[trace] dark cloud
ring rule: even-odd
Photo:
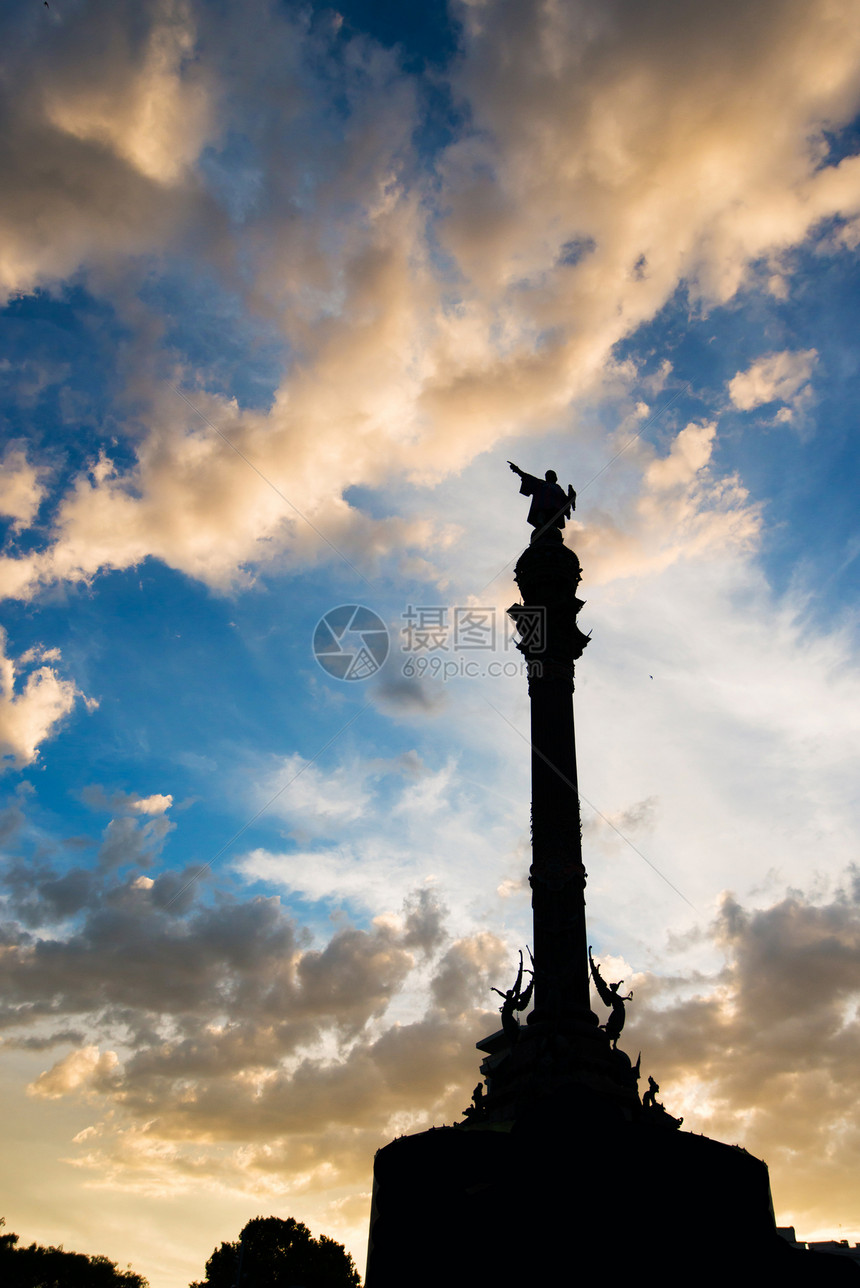
[[[262,1042],[244,1049],[246,1063],[239,1067],[218,1061],[205,1066],[187,1053],[175,1062],[159,1061],[157,1052],[141,1053],[126,1064],[122,1082],[116,1082],[116,1100],[133,1118],[146,1120],[157,1114],[157,1129],[168,1138],[198,1138],[203,1135],[232,1141],[281,1141],[294,1134],[325,1133],[334,1127],[372,1131],[382,1144],[387,1124],[400,1113],[426,1115],[428,1123],[457,1120],[468,1101],[475,1074],[474,1038],[497,1028],[497,1015],[479,1010],[453,1021],[432,1009],[420,1021],[390,1027],[375,1039],[367,1033],[339,1058],[306,1056],[289,1069],[279,1069]]]
[[[153,908],[151,889],[132,883],[112,889],[87,915],[79,929],[66,939],[45,938],[30,942],[26,951],[6,955],[0,968],[4,983],[4,996],[10,1003],[37,1004],[40,998],[50,998],[52,1012],[95,1013],[106,1007],[129,1007],[153,1014],[219,1014],[232,998],[252,990],[260,1000],[284,972],[295,943],[293,925],[282,913],[277,899],[259,899],[245,905],[225,903],[216,908],[199,910],[184,922],[169,917]]]
[[[176,871],[161,873],[154,879],[151,895],[154,906],[175,916],[182,916],[189,910],[196,896],[200,883],[206,881],[211,875],[211,870],[207,865],[197,864]]]
[[[115,868],[132,865],[148,868],[160,853],[167,835],[175,826],[166,816],[164,812],[172,803],[171,797],[137,798],[131,797],[119,802],[134,812],[112,818],[105,830],[97,858],[100,865],[105,868]]]
[[[84,1045],[87,1040],[87,1033],[82,1029],[67,1028],[54,1030],[49,1036],[31,1035],[16,1038],[8,1036],[3,1037],[3,1047],[33,1051],[41,1051],[55,1048],[59,1044],[67,1044],[77,1047]]]
[[[61,919],[74,915],[87,906],[91,901],[94,884],[92,874],[85,869],[74,869],[58,877],[46,880],[39,886],[39,895],[54,916]]]
[[[509,948],[487,931],[450,942],[443,908],[433,891],[423,887],[408,899],[399,918],[385,917],[366,928],[338,924],[324,944],[314,944],[274,898],[191,904],[184,915],[166,907],[183,880],[130,875],[119,882],[104,870],[97,885],[77,869],[57,876],[44,865],[18,872],[19,896],[31,906],[77,916],[79,924],[61,939],[6,922],[0,964],[4,1026],[14,1044],[40,1051],[57,1044],[71,1047],[32,1084],[33,1095],[101,1097],[120,1113],[115,1123],[182,1146],[202,1139],[242,1143],[250,1171],[301,1165],[308,1185],[357,1181],[371,1153],[398,1126],[457,1120],[478,1073],[473,1042],[499,1024],[490,986],[504,986],[513,967]],[[855,1083],[860,1050],[860,910],[853,871],[843,888],[824,901],[795,890],[768,908],[749,908],[727,893],[711,926],[675,945],[677,951],[717,953],[721,963],[709,973],[637,977],[624,1043],[661,1082],[662,1100],[692,1128],[747,1147],[769,1162],[780,1207],[808,1225],[851,1219],[848,1208],[860,1198],[852,1161],[860,1135]],[[394,996],[420,982],[408,1024],[384,1020]],[[93,1157],[107,1168],[122,1142],[118,1127],[104,1128]],[[804,1157],[804,1184],[794,1179],[797,1156]]]
[[[408,898],[399,917],[381,917],[367,928],[339,924],[320,946],[286,914],[277,897],[193,905],[182,915],[167,905],[182,878],[116,877],[105,869],[88,884],[76,870],[58,877],[43,867],[21,888],[33,906],[72,907],[88,893],[90,901],[64,936],[43,936],[7,921],[0,970],[4,1007],[0,1019],[12,1043],[36,1051],[60,1047],[60,1055],[31,1083],[31,1094],[50,1100],[76,1095],[111,1105],[119,1117],[83,1136],[85,1159],[106,1171],[152,1166],[147,1156],[123,1155],[126,1132],[185,1146],[203,1139],[243,1144],[246,1170],[271,1170],[297,1159],[309,1178],[322,1168],[329,1181],[355,1183],[402,1114],[414,1121],[456,1121],[467,1102],[475,1074],[474,1040],[498,1026],[488,989],[509,964],[503,943],[487,932],[450,943],[444,908],[433,891],[423,887]],[[395,995],[406,986],[421,989],[417,1018],[408,1023],[381,1024]],[[194,1170],[195,1162],[183,1153],[170,1164]]]
[[[212,907],[190,905],[184,915],[177,891],[187,903],[193,897],[194,875],[169,874],[156,879],[132,874],[118,883],[75,869],[59,876],[46,867],[14,867],[16,905],[26,913],[26,926],[38,927],[78,913],[78,924],[64,936],[33,934],[10,920],[2,928],[8,949],[0,960],[0,982],[5,1003],[1,1021],[7,1028],[43,1017],[84,1016],[138,1049],[137,1068],[169,1070],[174,1064],[202,1069],[209,1062],[236,1070],[248,1063],[272,1062],[331,1028],[341,1042],[360,1033],[372,1019],[381,1017],[416,965],[414,953],[431,957],[447,938],[443,910],[429,890],[418,891],[407,901],[401,920],[383,919],[369,928],[339,927],[322,947],[308,945],[308,935],[285,913],[277,896],[240,902],[223,898]]]
[[[448,703],[443,686],[426,681],[392,674],[390,678],[383,678],[374,686],[373,697],[383,711],[389,714],[414,714],[435,715],[441,712]]]
[[[442,958],[431,982],[431,992],[435,1005],[443,1012],[452,1016],[463,1016],[487,1003],[491,988],[495,986],[507,987],[507,977],[510,972],[510,954],[502,941],[487,931],[469,938],[456,941]]]
[[[438,948],[447,937],[444,922],[447,910],[432,890],[422,889],[408,899],[405,905],[406,919],[402,940],[404,947],[419,950],[427,956]]]
[[[27,861],[18,859],[6,863],[3,873],[3,880],[7,901],[7,909],[25,925],[32,927],[44,926],[74,915],[90,905],[96,895],[98,884],[87,870],[76,867],[60,873],[43,860],[34,858]]]
[[[105,831],[103,841],[98,853],[98,862],[105,867],[117,867],[129,864],[148,865],[154,857],[150,843],[152,823],[140,824],[135,819],[127,818],[112,819]],[[163,830],[162,835],[153,837],[156,845],[163,837]],[[157,820],[161,823],[167,820]]]
[[[1,107],[4,122],[0,158],[6,180],[0,200],[0,232],[8,255],[2,282],[4,293],[30,289],[94,259],[109,264],[130,253],[144,252],[163,239],[179,233],[197,215],[199,232],[211,225],[212,211],[204,220],[205,194],[179,166],[175,174],[168,173],[185,150],[182,139],[186,127],[177,119],[173,159],[164,129],[183,100],[193,115],[199,95],[199,75],[193,68],[180,75],[183,35],[181,22],[159,24],[154,5],[138,10],[139,21],[130,21],[130,6],[98,0],[76,11],[74,19],[44,30],[37,43],[20,24],[9,24],[4,34],[9,57]],[[135,113],[141,94],[159,78],[166,94],[151,123],[153,137],[149,145],[135,128]],[[168,42],[161,52],[166,66],[157,67],[159,35]],[[193,134],[203,128],[203,120],[187,122]],[[37,228],[32,216],[40,208],[45,222]]]
[[[0,811],[0,844],[5,844],[18,834],[24,821],[24,813],[17,804],[13,804]]]
[[[860,1195],[853,1158],[860,1139],[860,1114],[856,1094],[856,1072],[860,1058],[860,903],[852,886],[823,902],[793,890],[771,908],[747,909],[731,893],[724,896],[709,937],[724,959],[724,966],[713,974],[674,979],[651,977],[637,983],[624,1040],[628,1050],[643,1049],[643,1068],[659,1077],[668,1109],[687,1114],[687,1126],[733,1143],[741,1143],[770,1163],[773,1183],[783,1211],[788,1207],[806,1227],[852,1223]]]
[[[349,929],[336,934],[322,952],[310,951],[302,955],[297,964],[298,999],[301,1011],[319,1017],[328,1016],[347,1029],[361,1028],[371,1017],[383,1014],[393,995],[403,983],[413,964],[413,959],[389,929],[375,929],[371,932]]]

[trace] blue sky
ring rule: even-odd
[[[584,563],[582,624],[594,638],[578,668],[576,704],[591,940],[605,965],[634,986],[628,1042],[690,1128],[745,1145],[770,1163],[777,1217],[802,1235],[858,1237],[856,1163],[860,910],[857,903],[858,246],[860,242],[860,38],[850,3],[819,12],[799,4],[471,3],[440,6],[52,2],[6,13],[0,287],[2,691],[2,1077],[11,1177],[2,1210],[21,1235],[132,1261],[156,1288],[196,1278],[213,1246],[261,1211],[293,1216],[346,1242],[363,1267],[373,1150],[397,1133],[457,1119],[475,1082],[474,1042],[496,1023],[494,998],[529,939],[527,696],[505,621],[528,510],[506,461],[574,483],[580,502],[565,537]],[[336,681],[314,659],[314,629],[328,610],[358,603],[380,615],[392,642],[384,667],[364,681]],[[409,640],[418,609],[429,635]],[[473,613],[478,634],[453,633]]]

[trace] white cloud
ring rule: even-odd
[[[419,108],[413,84],[391,57],[359,37],[335,54],[325,36],[260,5],[251,19],[213,26],[208,11],[163,4],[134,9],[143,35],[133,43],[124,6],[94,5],[67,19],[64,42],[27,72],[36,88],[18,97],[10,136],[18,204],[5,212],[6,278],[19,290],[88,265],[104,270],[139,252],[190,255],[232,289],[241,262],[247,303],[274,318],[297,359],[282,380],[269,412],[251,412],[197,389],[192,400],[254,468],[203,423],[171,388],[178,374],[192,390],[207,374],[154,370],[150,347],[128,379],[146,425],[131,469],[78,477],[59,503],[49,549],[1,562],[4,593],[26,597],[54,579],[89,580],[103,568],[127,568],[151,555],[219,589],[246,582],[268,561],[304,565],[339,551],[361,566],[443,539],[426,520],[370,519],[341,499],[351,486],[385,487],[405,475],[425,485],[457,471],[507,434],[539,432],[570,419],[571,401],[596,389],[613,367],[612,348],[665,305],[681,282],[709,302],[730,299],[754,262],[775,260],[829,217],[852,218],[860,208],[860,159],[822,167],[820,133],[852,118],[859,100],[860,41],[851,3],[833,3],[825,14],[765,2],[713,25],[699,9],[622,2],[607,11],[587,5],[567,8],[494,2],[462,10],[467,37],[454,88],[469,105],[474,131],[456,138],[439,159],[432,193],[409,147]],[[733,395],[752,406],[769,391],[798,403],[814,354],[771,357],[735,379]],[[216,162],[232,131],[248,139],[254,172],[227,184]],[[333,139],[323,105],[335,89],[351,103],[344,138]],[[196,38],[212,49],[230,43],[231,60],[188,58]],[[271,103],[263,68],[269,65],[285,100]],[[584,249],[578,259],[563,252],[575,241]]]
[[[73,681],[62,679],[53,666],[41,665],[28,673],[22,687],[19,674],[24,657],[17,662],[6,653],[6,635],[0,628],[0,757],[18,766],[31,764],[38,758],[40,745],[49,737],[59,723],[73,709],[76,699],[84,696]],[[38,661],[41,650],[30,650],[25,656],[29,662]],[[51,650],[49,655],[52,661],[57,659],[57,651]]]
[[[285,758],[261,780],[256,795],[257,801],[275,814],[288,819],[300,835],[329,835],[333,827],[341,827],[355,822],[362,817],[370,801],[367,785],[369,766],[358,761],[324,771],[296,753]]]
[[[28,462],[26,450],[9,446],[6,451],[0,470],[0,514],[12,518],[14,530],[19,531],[27,527],[34,519],[46,491],[44,484],[40,480],[40,470]]]
[[[66,63],[64,82],[49,85],[43,105],[47,121],[60,131],[82,141],[102,145],[135,167],[142,175],[161,184],[173,184],[185,177],[206,139],[212,115],[207,89],[193,60],[197,34],[191,22],[191,8],[187,3],[169,1],[153,7],[154,19],[139,51],[133,51],[126,32],[113,42],[111,63],[100,58],[95,76],[95,49],[72,65]]]
[[[134,814],[155,815],[164,815],[173,805],[173,794],[155,793],[144,797],[134,792],[112,791],[105,791],[103,787],[93,783],[82,790],[82,797],[87,805],[94,810],[122,815]]]
[[[158,815],[163,814],[173,805],[173,797],[169,794],[153,794],[147,797],[135,799],[130,802],[132,809],[136,812],[151,815]]]
[[[737,373],[730,381],[728,387],[732,403],[741,410],[749,410],[768,403],[778,401],[789,405],[780,409],[777,418],[781,420],[791,419],[792,412],[809,393],[808,384],[819,356],[814,348],[804,351],[784,351],[766,355],[756,360],[746,371]]]
[[[104,1090],[107,1082],[118,1067],[118,1057],[114,1051],[99,1052],[98,1046],[90,1045],[71,1052],[38,1076],[28,1088],[28,1093],[39,1098],[56,1099],[91,1087],[96,1090]]]
[[[730,556],[756,547],[761,515],[736,477],[719,477],[709,467],[716,439],[716,423],[690,423],[675,436],[665,457],[645,458],[640,492],[627,511],[617,516],[594,509],[571,540],[587,569],[591,584],[604,583],[618,578],[656,574],[679,561]]]
[[[377,914],[397,908],[414,888],[427,884],[445,891],[453,934],[471,933],[483,926],[487,913],[485,894],[519,869],[515,804],[505,794],[486,792],[483,783],[465,779],[449,756],[436,770],[420,764],[416,778],[415,758],[407,756],[390,761],[366,762],[363,768],[348,758],[296,778],[294,787],[309,777],[308,790],[295,796],[291,785],[272,808],[289,822],[293,844],[279,850],[259,845],[236,859],[234,866],[247,881],[263,881],[301,898]],[[466,727],[484,727],[488,712],[477,690],[463,687],[456,730],[449,725],[446,736],[471,741]]]

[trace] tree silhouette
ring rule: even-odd
[[[207,1261],[205,1279],[191,1284],[190,1288],[321,1288],[360,1288],[360,1277],[351,1258],[342,1245],[324,1235],[315,1240],[305,1225],[291,1218],[257,1217],[247,1223],[236,1242],[221,1244]]]
[[[147,1280],[133,1271],[120,1271],[116,1264],[104,1256],[92,1256],[66,1251],[61,1247],[43,1247],[34,1243],[27,1247],[18,1247],[18,1235],[9,1232],[0,1234],[0,1282],[6,1288],[148,1288]],[[5,1225],[5,1219],[0,1218],[0,1226]]]

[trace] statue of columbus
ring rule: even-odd
[[[552,470],[547,470],[543,480],[524,472],[510,460],[508,465],[520,478],[520,494],[532,496],[527,522],[536,529],[533,539],[549,529],[561,529],[575,508],[576,494],[571,486],[566,494],[557,481],[557,474]]]

